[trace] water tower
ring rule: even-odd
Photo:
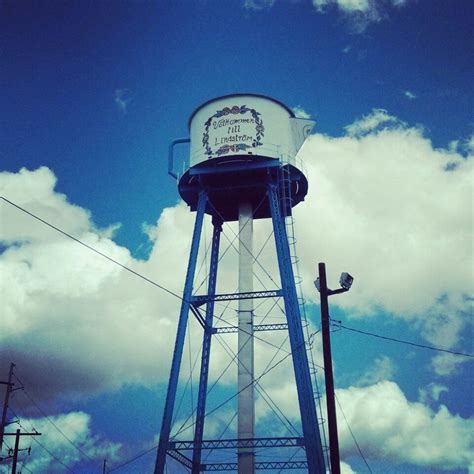
[[[304,199],[308,188],[307,180],[301,168],[296,165],[296,155],[314,125],[314,121],[295,118],[294,113],[282,103],[266,96],[251,94],[235,94],[211,100],[196,109],[189,120],[190,138],[176,140],[170,145],[169,173],[178,180],[179,193],[196,216],[166,399],[154,474],[164,474],[167,456],[171,456],[195,474],[207,471],[236,471],[240,474],[252,474],[256,470],[275,469],[280,470],[300,468],[312,474],[326,472],[307,351],[285,221],[292,213],[292,208]],[[254,331],[280,329],[288,330],[303,436],[259,438],[255,436]],[[237,417],[237,437],[233,439],[203,439],[212,338],[217,332],[214,315],[215,302],[236,301],[238,321],[235,329],[238,334]],[[170,438],[189,312],[197,318],[203,329],[200,375],[193,439],[182,441]],[[271,219],[281,284],[281,288],[263,291],[253,291],[253,221],[257,219]],[[239,221],[238,291],[234,293],[216,294],[220,239],[223,222]],[[193,289],[201,234],[206,213],[212,218],[213,232],[210,254],[209,274],[206,294],[195,295]],[[281,298],[286,318],[285,324],[261,328],[254,324],[254,302],[262,298]],[[266,447],[296,447],[304,448],[305,461],[293,462],[291,458],[259,461],[256,451]],[[202,454],[206,449],[232,448],[236,454],[236,462],[203,463]],[[173,170],[173,152],[175,145],[190,142],[190,163],[179,175]]]

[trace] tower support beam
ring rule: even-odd
[[[207,199],[206,193],[203,189],[199,195],[192,241],[183,295],[177,332],[174,350],[163,417],[154,472],[156,474],[163,474],[165,466],[168,446],[171,429],[171,425],[174,407],[185,338],[192,293],[194,278],[196,267],[199,245]]]
[[[277,183],[271,182],[268,185],[268,196],[272,219],[276,246],[277,256],[285,305],[285,311],[287,319],[290,342],[302,424],[309,474],[325,474],[324,458],[320,436],[306,349],[297,296],[284,218],[282,214],[278,194]]]
[[[198,474],[202,471],[200,469],[204,424],[209,368],[211,344],[214,307],[214,299],[210,298],[207,302],[206,311],[205,326],[203,336],[203,345],[201,357],[201,364],[197,407],[196,414],[196,423],[194,439],[194,445],[192,465],[192,474]],[[210,268],[208,286],[208,295],[215,295],[217,280],[217,271],[219,258],[219,252],[220,238],[222,230],[222,220],[214,216],[213,223],[213,233],[210,262]]]

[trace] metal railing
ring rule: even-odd
[[[211,157],[203,150],[192,154],[188,153],[183,153],[179,160],[175,159],[174,150],[176,145],[186,144],[190,143],[190,139],[178,139],[170,143],[168,161],[168,173],[176,179],[179,180],[182,175],[192,166],[218,158],[232,157],[231,160],[236,160],[240,157],[248,159],[249,156],[260,156],[278,160],[283,165],[289,164],[296,167],[306,175],[306,168],[302,159],[293,153],[289,147],[284,147],[280,145],[266,143],[265,145],[254,148],[250,151],[244,152],[229,153],[228,155],[216,156]]]

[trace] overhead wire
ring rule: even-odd
[[[22,386],[22,391],[25,395],[36,408],[46,419],[68,442],[72,446],[83,456],[92,463],[96,463],[96,461],[92,458],[82,449],[69,438],[46,413],[41,407],[25,389],[25,385],[20,379],[14,371],[13,375]]]
[[[127,266],[121,263],[81,240],[56,226],[50,223],[29,211],[9,200],[3,196],[0,196],[2,200],[23,212],[53,229],[95,253],[99,255],[138,277],[171,295],[183,301],[182,296],[170,290],[147,277],[139,273]]]
[[[0,199],[35,219],[95,253],[126,270],[150,284],[175,297],[184,302],[183,297],[125,265],[121,263],[69,233],[50,223],[1,195]],[[339,322],[340,327],[349,331],[385,340],[409,345],[415,347],[441,352],[448,353],[459,356],[474,358],[474,354],[457,351],[416,343],[353,328],[346,326]],[[154,447],[119,465],[107,471],[111,472],[124,466],[157,448]],[[73,472],[70,468],[63,463],[37,440],[33,436],[33,441],[40,445],[52,457],[65,467],[68,471]],[[288,358],[291,352],[288,352],[288,354],[267,371],[261,374],[258,379],[262,378],[268,372]],[[238,392],[210,412],[206,413],[205,417],[216,411],[219,407],[227,403],[238,395]],[[221,317],[217,318],[228,324],[230,323]],[[258,339],[271,345],[272,344],[254,335]],[[266,274],[274,282],[273,278],[263,269]],[[85,455],[90,460],[92,459]],[[60,432],[62,431],[56,427]],[[68,437],[62,433],[66,438]]]
[[[234,239],[229,243],[234,247],[233,243],[237,237],[239,241],[252,256],[254,261],[274,284],[277,285],[277,284],[269,272],[265,268],[256,258],[253,254],[247,247],[244,242],[240,241],[240,232],[238,233],[235,232],[230,225],[227,224],[226,227],[229,228],[234,235]],[[212,203],[212,202],[209,203],[219,217],[223,220],[222,216]],[[265,200],[265,196],[256,207],[254,210],[255,213]],[[263,282],[259,279],[257,275],[255,276],[260,282],[263,286]],[[238,249],[237,250],[238,253]]]
[[[25,470],[31,473],[33,473],[33,471],[32,471],[25,465],[26,459],[26,457],[25,457],[19,470],[19,473],[21,474],[22,470],[25,469],[27,469]]]
[[[465,357],[474,358],[474,354],[456,351],[451,350],[412,342],[378,334],[361,330],[343,325],[341,321],[334,320],[340,328],[348,330],[357,333],[381,339],[404,344],[412,346],[450,354]]]
[[[69,472],[74,473],[75,471],[63,462],[47,448],[34,436],[33,438],[32,436],[32,440],[45,450],[49,455],[65,468]]]
[[[300,434],[288,418],[284,414],[268,393],[260,383],[256,380],[255,387],[269,407],[275,414],[282,424],[285,425],[285,420],[290,428],[289,431],[293,431],[298,437]],[[234,353],[234,354],[233,361],[237,358],[239,353],[235,353],[231,349],[222,336],[221,336],[216,339],[222,344],[226,345],[231,354]],[[267,364],[263,371],[267,369],[276,357],[279,351],[277,350],[271,360]],[[287,338],[280,345],[280,349],[285,342],[286,342]],[[243,367],[248,371],[247,367]]]
[[[144,451],[122,463],[107,470],[108,473],[115,471],[129,464],[151,452],[156,450],[157,446],[158,445],[154,445],[154,446]]]
[[[265,371],[261,373],[258,377],[253,379],[253,380],[243,387],[233,395],[229,397],[217,406],[205,414],[204,417],[206,417],[214,413],[223,406],[228,403],[236,397],[244,390],[253,384],[260,380],[279,365],[287,359],[292,353],[288,352],[287,354],[272,366]],[[182,428],[181,432],[176,433],[176,437],[182,432],[189,428],[189,426]]]
[[[335,395],[335,396],[337,403],[345,421],[350,433],[353,440],[360,454],[370,473],[372,473],[371,467],[369,465],[366,459],[355,436],[355,435],[352,430],[349,423],[336,394]]]
[[[99,255],[138,277],[182,301],[186,301],[183,297],[169,289],[145,276],[137,272],[107,255],[93,247],[43,219],[8,199],[0,195],[0,199],[53,229]],[[392,341],[402,343],[421,348],[467,357],[474,358],[474,354],[467,353],[456,351],[415,343],[373,333],[345,326],[340,321],[332,320],[339,324],[341,328],[358,333],[364,334],[370,336]]]
[[[194,369],[197,363],[199,355],[199,353],[202,349],[203,345],[201,342],[201,346],[200,349],[195,358],[194,363],[182,392],[182,393],[181,397],[174,414],[173,417],[171,425],[173,426],[173,425],[176,421],[177,416],[181,408],[183,402],[186,395],[186,391],[189,384],[190,384],[192,372]]]
[[[284,426],[285,422],[280,418],[282,417],[285,419],[292,430],[299,436],[299,433],[288,418],[284,415],[265,390],[257,381],[256,384],[257,389],[262,396],[262,398],[277,416]],[[222,378],[229,368],[235,361],[238,356],[239,352],[235,353],[228,345],[221,336],[217,338],[217,340],[231,358],[230,362],[228,363],[214,383],[208,391],[208,394],[211,393],[212,389],[217,385],[218,381]],[[196,410],[196,407],[191,414],[183,422],[181,426],[173,437],[175,437],[187,429],[193,425],[189,425],[185,428],[183,428],[194,414]],[[286,342],[287,338],[286,338],[279,347],[273,344],[270,345],[277,348],[277,351],[267,365],[264,370],[265,371],[276,357],[282,346]],[[292,352],[285,351],[289,356]],[[250,335],[250,333],[244,330],[242,331]],[[269,341],[262,340],[264,343]],[[276,412],[279,411],[280,415]],[[272,405],[273,402],[274,408]]]
[[[32,436],[32,440],[36,443],[41,447],[48,453],[50,457],[54,459],[65,468],[69,472],[74,473],[74,470],[69,466],[64,463],[53,453],[40,442],[37,438],[37,436]],[[18,423],[20,427],[24,429],[25,431],[29,431],[28,430],[20,421]],[[30,422],[31,429],[32,431],[37,433],[37,431]],[[19,417],[15,412],[14,410],[10,408],[13,414],[19,419]]]

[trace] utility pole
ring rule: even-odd
[[[21,433],[21,429],[17,429],[15,433],[4,433],[5,436],[15,436],[15,444],[13,454],[12,470],[12,474],[16,474],[17,470],[18,454],[21,450],[19,449],[20,439],[21,436],[39,436],[42,434],[36,431],[32,432],[27,432]],[[26,449],[29,453],[30,452],[30,448]]]
[[[1,385],[6,385],[5,395],[4,400],[2,416],[0,428],[0,455],[1,455],[3,443],[4,433],[6,422],[9,398],[12,391],[12,387],[14,384],[12,383],[13,369],[16,365],[13,363],[11,363],[7,382],[0,382]]]
[[[12,470],[12,474],[16,474],[16,470],[18,457],[19,446],[20,438],[20,429],[17,429],[16,431],[15,444],[13,458]]]
[[[331,474],[340,474],[340,460],[335,401],[335,397],[332,362],[330,334],[330,322],[328,298],[331,295],[347,292],[351,287],[353,279],[348,273],[342,273],[340,281],[341,288],[334,290],[330,290],[327,286],[325,263],[319,263],[318,267],[319,273],[319,278],[315,281],[315,285],[320,294],[321,326],[325,375],[327,411],[329,439]]]
[[[103,474],[106,474],[106,470],[107,462],[105,458],[103,461]]]

